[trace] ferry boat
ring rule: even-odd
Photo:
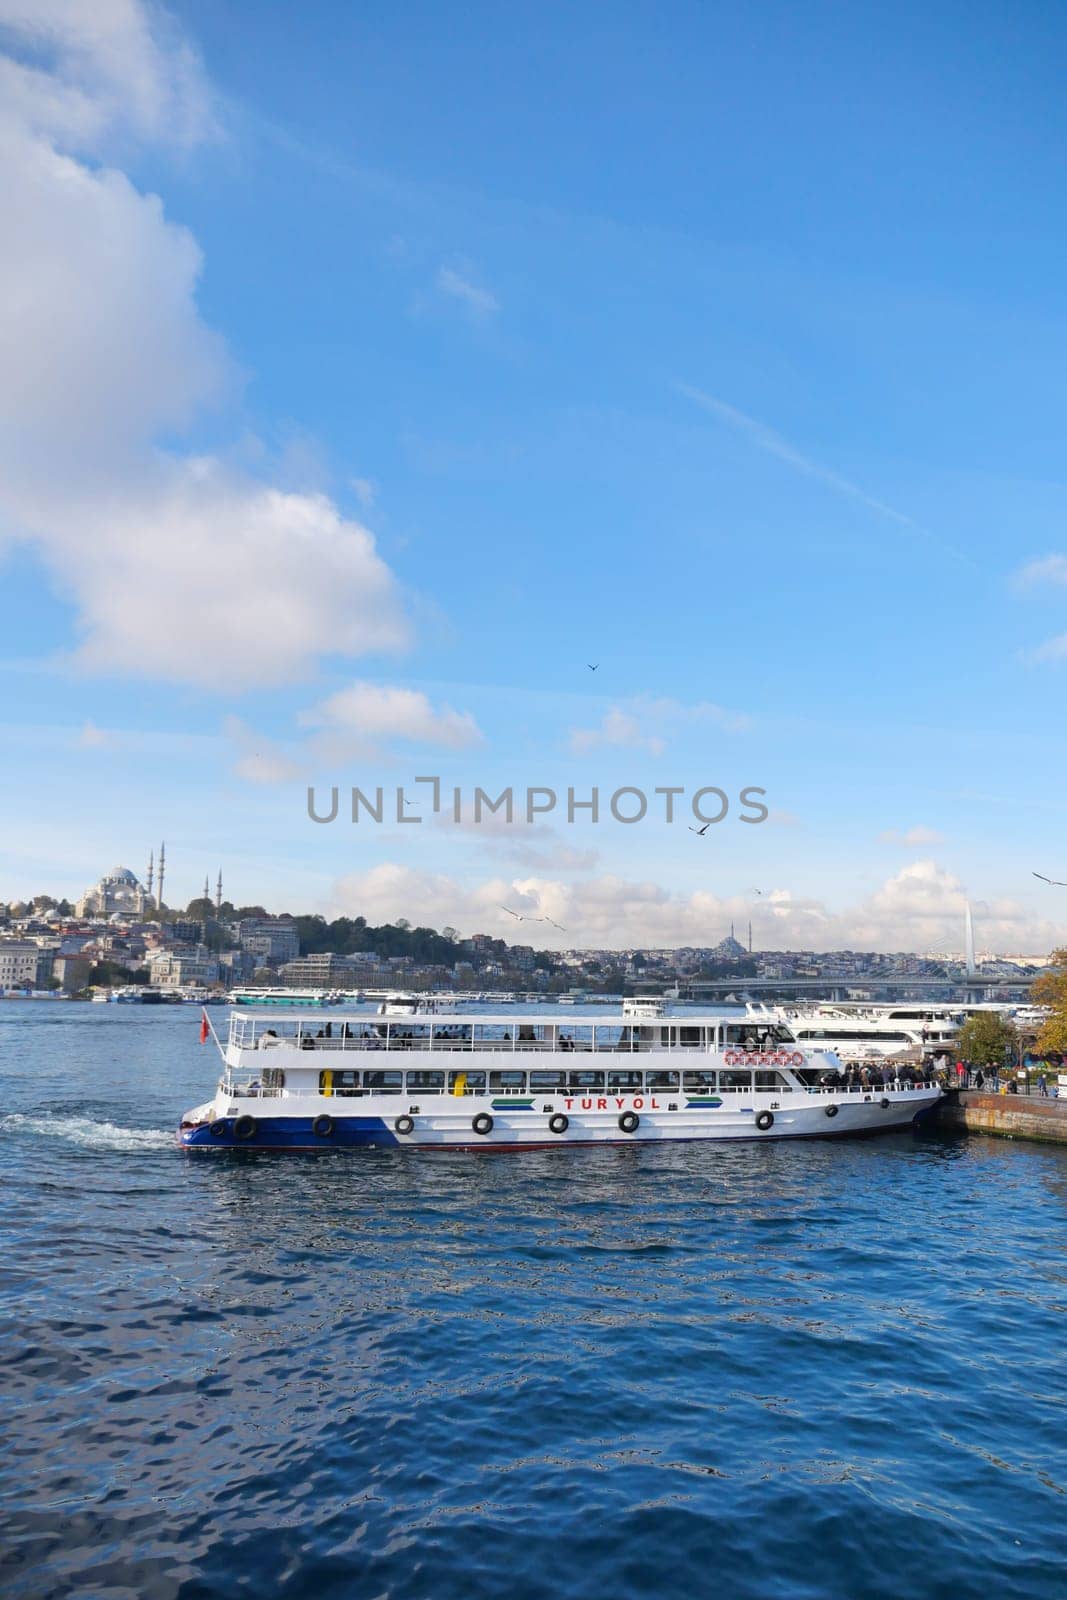
[[[802,1048],[784,1023],[754,1023],[735,1012],[668,1011],[663,1005],[642,1001],[594,1018],[537,1007],[525,1011],[386,1014],[319,1017],[231,1014],[225,1044],[217,1040],[224,1066],[213,1098],[184,1115],[176,1137],[184,1149],[311,1149],[397,1146],[526,1149],[571,1143],[788,1138],[900,1130],[937,1101],[943,1091],[917,1069],[895,1068],[854,1088],[846,1086],[836,1054]],[[205,1013],[201,1039],[213,1032]]]
[[[886,1059],[917,1062],[930,1057],[946,1061],[953,1052],[958,1031],[958,1022],[949,1009],[911,1006],[850,1006],[827,1003],[801,1007],[779,1008],[773,1013],[787,1024],[800,1047],[814,1047],[835,1053],[842,1061],[872,1064]]]

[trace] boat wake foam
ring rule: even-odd
[[[130,1151],[165,1148],[174,1144],[174,1134],[166,1130],[125,1128],[106,1121],[102,1122],[88,1117],[68,1116],[36,1116],[20,1113],[10,1113],[0,1118],[0,1133],[24,1133],[65,1139],[82,1147]]]

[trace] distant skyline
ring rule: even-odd
[[[394,14],[313,0],[301,7],[0,0],[0,169],[10,226],[0,262],[1,899],[78,893],[116,861],[144,873],[148,843],[167,837],[168,886],[183,905],[222,864],[230,899],[510,935],[503,904],[556,919],[545,947],[714,944],[733,921],[765,948],[958,949],[969,898],[981,947],[1034,953],[1067,943],[1067,893],[1030,876],[1067,877],[1060,719],[1067,669],[1067,491],[1061,467],[1067,340],[1063,285],[1066,19],[1053,8],[906,4],[883,13],[814,4],[601,9],[414,5]],[[464,788],[763,787],[771,814],[764,825],[563,820],[458,827],[420,805],[422,822],[317,826],[307,818],[306,788],[408,786],[426,772]]]

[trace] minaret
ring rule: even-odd
[[[205,877],[203,893],[203,899],[210,904],[210,896],[208,875],[206,872]]]
[[[220,867],[218,873],[216,891],[216,911],[220,911],[222,902],[222,873]]]
[[[971,908],[969,900],[966,905],[965,920],[965,966],[967,975],[973,977],[976,973],[976,965],[973,920]]]
[[[164,904],[163,896],[164,886],[165,862],[165,842],[161,842],[158,864],[158,872],[157,907],[162,911]]]
[[[153,893],[154,867],[154,851],[150,850],[149,860],[147,873],[146,892],[149,901],[152,897]]]

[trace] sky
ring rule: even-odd
[[[643,4],[408,6],[119,0],[0,0],[0,750],[0,899],[77,893],[114,863],[142,870],[165,837],[168,902],[185,903],[222,867],[227,899],[508,935],[543,947],[711,944],[752,922],[756,947],[959,950],[968,898],[981,949],[1039,953],[1067,940],[1067,893],[1032,876],[1067,877],[1061,713],[1067,670],[1067,308],[1064,289],[1067,20],[1056,5]],[[472,817],[475,789],[514,792],[515,814]],[[351,820],[351,788],[383,793],[383,821]],[[616,821],[608,802],[623,787],[648,799],[642,821]],[[529,787],[555,791],[556,809],[525,820]],[[761,789],[766,820],[743,821],[742,790]],[[566,808],[598,791],[600,814]]]

